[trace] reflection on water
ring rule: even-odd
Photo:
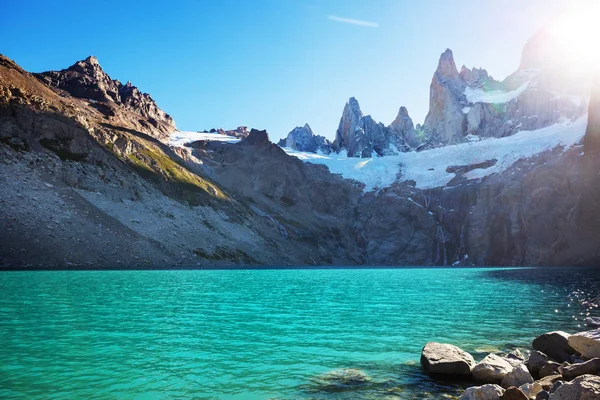
[[[597,270],[527,269],[389,269],[367,270],[342,270],[194,271],[123,271],[7,272],[0,275],[0,398],[140,398],[265,399],[440,399],[443,393],[458,397],[462,388],[449,382],[435,382],[423,374],[419,364],[420,350],[427,341],[453,342],[481,359],[488,351],[526,349],[538,334],[551,330],[577,331],[586,313],[598,313],[581,306],[579,300],[598,291],[599,274]],[[349,368],[362,371],[368,379],[347,378],[330,372]]]

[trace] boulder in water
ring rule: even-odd
[[[423,347],[421,358],[421,363],[425,371],[431,374],[436,374],[460,376],[469,376],[471,373],[471,369],[475,362],[473,357],[469,354],[456,346],[449,344],[445,344],[434,342],[429,342]]]

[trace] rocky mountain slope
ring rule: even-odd
[[[379,161],[410,154],[423,170],[413,170],[405,157],[384,167],[396,171],[389,182],[373,186],[332,173],[335,168],[301,161],[302,153],[292,156],[270,141],[265,131],[249,130],[223,141],[220,132],[200,134],[201,139],[187,143],[177,131],[167,143],[168,133],[174,131],[174,122],[148,97],[109,77],[92,57],[65,70],[31,75],[6,57],[0,57],[0,178],[4,190],[0,191],[0,265],[4,267],[138,266],[155,267],[248,265],[533,265],[588,264],[599,262],[600,205],[599,103],[597,90],[591,100],[584,140],[556,141],[530,152],[513,151],[559,131],[562,139],[578,129],[578,124],[554,125],[526,136],[527,130],[503,140],[484,137],[512,135],[512,130],[500,133],[490,127],[510,114],[535,128],[580,115],[585,102],[575,108],[563,107],[566,96],[546,104],[539,99],[550,91],[520,81],[526,70],[502,82],[493,81],[484,70],[456,70],[450,51],[443,54],[431,90],[436,101],[423,129],[414,126],[404,107],[388,128],[363,115],[355,98],[346,104],[333,148],[348,150],[349,156],[368,157],[352,168],[381,176]],[[434,147],[464,140],[467,134],[483,137],[479,147],[504,150],[478,153],[482,160],[456,153],[455,162],[440,163],[439,156],[465,148],[467,155],[474,147]],[[490,95],[509,99],[503,112],[470,126],[469,115],[478,104],[486,111]],[[324,151],[307,125],[287,138],[305,151]],[[549,110],[546,119],[525,114],[532,95],[532,110]],[[497,91],[469,92],[492,86]],[[515,95],[506,88],[524,88]]]
[[[3,55],[0,59],[0,178],[4,189],[0,194],[0,240],[2,244],[0,263],[3,267],[49,266],[160,266],[305,264],[311,261],[304,255],[313,252],[290,247],[270,218],[241,199],[233,198],[227,190],[194,170],[172,149],[157,139],[165,136],[164,123],[155,128],[149,117],[144,119],[145,106],[107,100],[91,100],[74,97],[53,85],[46,86],[45,74],[33,76]],[[94,82],[98,69],[94,66],[91,77],[78,75],[82,82]],[[107,87],[96,81],[98,94]],[[90,59],[77,64],[89,64]],[[69,80],[59,76],[60,82]]]
[[[163,141],[167,140],[169,136],[176,128],[173,119],[166,113],[160,109],[149,94],[143,93],[129,81],[123,85],[120,81],[111,79],[104,71],[95,56],[91,56],[84,60],[77,62],[66,70],[45,72],[35,75],[49,86],[63,90],[72,96],[87,100],[104,115],[110,117],[115,117],[125,109],[133,114],[127,118],[126,123]]]

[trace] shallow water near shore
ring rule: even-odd
[[[121,398],[140,399],[173,398],[229,399],[440,399],[443,393],[458,395],[461,387],[436,383],[420,372],[420,350],[427,341],[452,342],[482,359],[486,352],[528,348],[532,340],[541,333],[557,329],[573,332],[586,329],[582,321],[587,311],[567,298],[575,289],[597,293],[600,286],[600,270],[588,269],[381,269],[289,270],[37,271],[0,273],[0,399],[54,398]],[[367,384],[345,387],[327,384],[318,376],[339,368],[362,369],[372,380]]]

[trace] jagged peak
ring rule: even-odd
[[[356,114],[360,117],[364,116],[360,108],[360,106],[358,100],[354,97],[350,97],[350,98],[346,104],[346,109],[349,109],[352,113]]]
[[[407,108],[405,106],[401,106],[395,119],[390,125],[390,128],[397,132],[403,132],[409,130],[413,130],[414,126],[413,122],[409,115]]]
[[[108,79],[108,76],[103,70],[99,63],[97,57],[90,55],[86,59],[78,61],[69,67],[66,71],[73,71],[81,73],[88,75],[105,75]]]
[[[436,71],[436,74],[441,78],[447,80],[452,80],[461,79],[455,63],[452,50],[448,48],[441,54]]]
[[[99,63],[97,57],[90,55],[83,61],[93,65],[98,65],[99,67]]]
[[[309,124],[308,123],[304,123],[306,124],[303,127],[304,129],[308,131],[312,134],[313,134],[313,132]]]
[[[401,106],[397,115],[399,117],[409,117],[409,114],[407,108],[405,106]]]

